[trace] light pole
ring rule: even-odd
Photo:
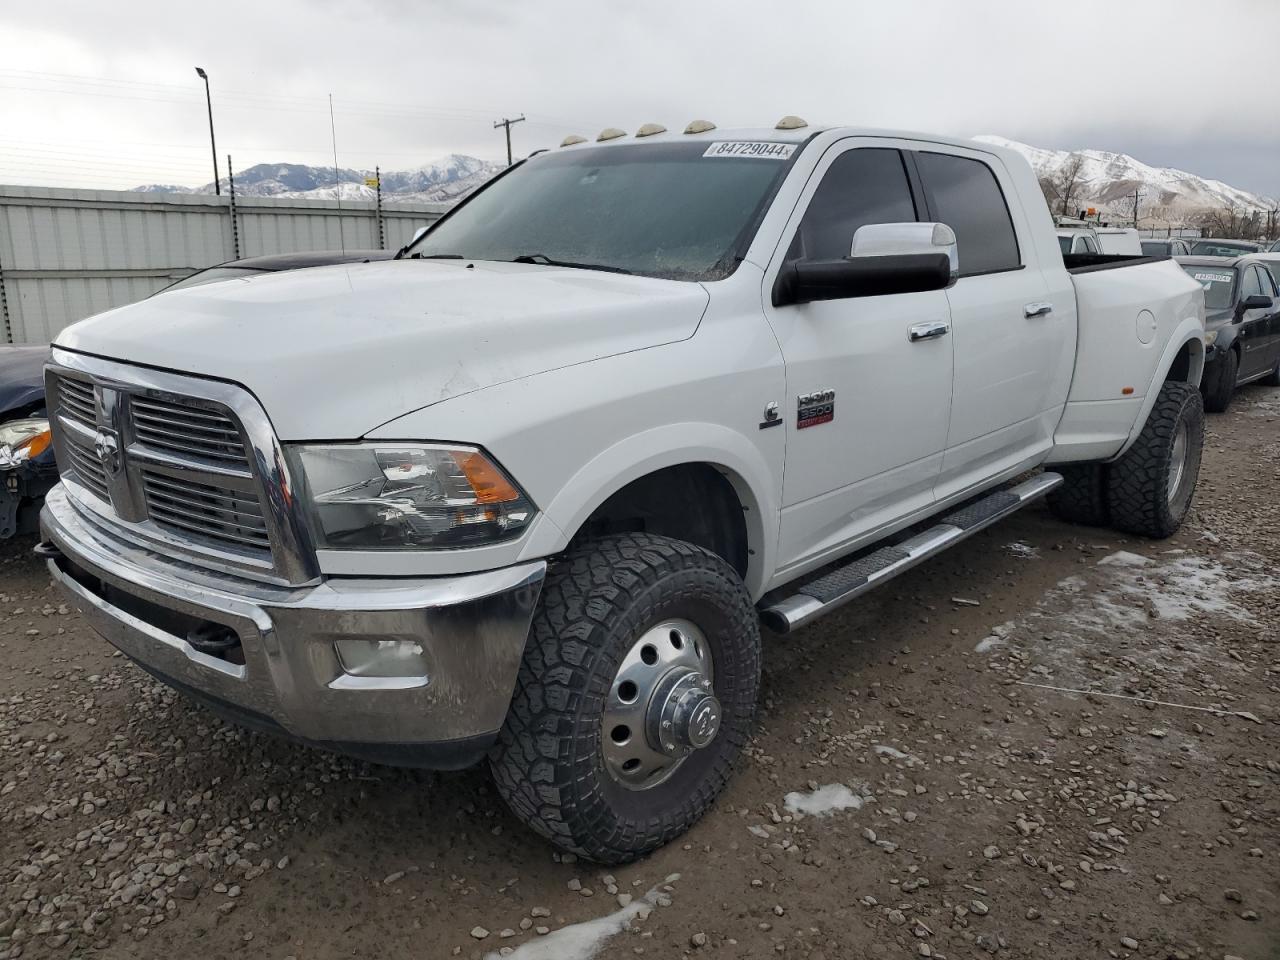
[[[196,66],[195,70],[199,78],[203,79],[206,89],[206,94],[214,171],[214,178],[215,194],[220,196],[220,190],[217,159],[216,142],[214,135],[214,130],[208,77],[206,71],[201,67]]]

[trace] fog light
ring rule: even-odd
[[[427,663],[421,643],[412,640],[349,638],[335,640],[335,649],[342,668],[348,675],[358,677],[425,678],[427,673]]]

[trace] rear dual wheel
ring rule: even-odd
[[[759,685],[760,643],[757,615],[739,576],[719,557],[683,541],[644,534],[627,534],[591,541],[571,550],[549,575],[532,626],[511,709],[490,762],[498,790],[521,821],[563,849],[602,863],[621,863],[654,850],[693,826],[725,785],[749,734]]]

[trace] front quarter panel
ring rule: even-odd
[[[563,550],[594,509],[630,481],[661,468],[690,462],[713,464],[731,481],[743,505],[750,547],[747,587],[758,597],[774,562],[786,430],[760,428],[767,403],[776,402],[785,410],[783,360],[760,306],[760,271],[744,262],[730,278],[705,285],[712,298],[696,334],[690,339],[551,371],[457,397],[391,422],[372,432],[367,439],[452,441],[479,444],[489,451],[533,499],[541,514],[533,527],[513,543],[476,550],[403,552],[393,557],[399,574],[457,573],[549,556]],[[327,555],[321,565],[341,562],[350,573],[377,558]]]

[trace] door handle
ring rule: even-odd
[[[1035,302],[1024,305],[1024,316],[1029,319],[1048,315],[1053,311],[1053,305],[1051,302]]]
[[[909,328],[909,342],[917,342],[939,338],[949,333],[949,323],[942,321],[933,321],[914,325]]]

